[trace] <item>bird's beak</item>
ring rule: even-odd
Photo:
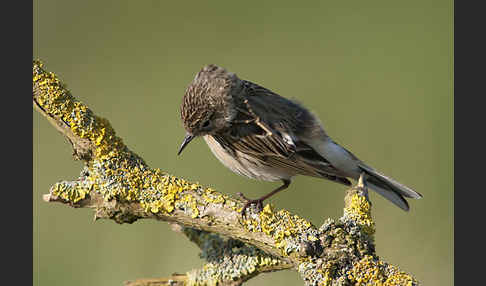
[[[177,155],[181,155],[180,154],[183,150],[195,136],[189,133],[187,133],[183,141],[177,154]]]

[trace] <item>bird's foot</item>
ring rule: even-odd
[[[237,194],[242,200],[246,201],[246,202],[242,209],[242,216],[244,216],[247,208],[254,204],[257,208],[257,212],[261,212],[263,209],[263,200],[265,200],[261,198],[257,199],[250,199],[245,196],[240,192],[237,193]]]

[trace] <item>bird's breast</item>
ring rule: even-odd
[[[251,155],[245,154],[235,150],[231,152],[227,150],[211,135],[205,135],[203,137],[211,151],[219,161],[233,172],[253,179],[267,181],[275,181],[285,179],[289,179],[292,175],[283,172],[270,166],[266,165],[261,161]]]

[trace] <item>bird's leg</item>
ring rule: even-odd
[[[249,199],[246,197],[240,192],[236,194],[241,198],[246,201],[245,205],[243,207],[242,211],[242,215],[244,215],[246,211],[246,210],[250,205],[255,204],[257,205],[258,212],[260,212],[263,208],[263,201],[268,198],[285,189],[290,185],[291,181],[287,179],[282,179],[283,183],[284,184],[271,192],[257,199]]]

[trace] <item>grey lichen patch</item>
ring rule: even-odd
[[[253,214],[243,220],[242,222],[245,228],[253,232],[262,232],[272,237],[276,246],[281,252],[282,256],[291,256],[289,255],[301,256],[300,252],[302,244],[311,241],[317,241],[319,236],[318,231],[311,223],[296,215],[292,215],[286,210],[274,211],[271,205],[267,204],[259,214]]]
[[[380,263],[383,263],[376,258],[374,240],[374,223],[371,217],[371,205],[368,199],[366,189],[363,185],[359,185],[349,190],[345,198],[345,203],[344,214],[337,222],[331,219],[327,219],[319,229],[321,245],[324,249],[322,255],[318,258],[313,259],[304,262],[299,265],[298,270],[307,285],[354,285],[358,282],[363,280],[362,278],[356,279],[353,275],[358,267],[362,266],[364,262],[359,263],[365,257],[369,257],[374,259]],[[380,285],[377,280],[370,279],[372,285]]]
[[[102,194],[106,201],[115,199],[119,202],[138,202],[147,213],[156,214],[160,213],[165,214],[171,214],[175,209],[180,210],[192,218],[196,218],[200,216],[200,212],[201,204],[195,196],[199,196],[204,191],[201,186],[173,176],[163,172],[159,169],[151,169],[137,156],[133,154],[129,157],[113,158],[109,160],[102,159],[93,161],[89,172],[97,191]]]
[[[144,209],[148,212],[157,213],[161,211],[166,213],[170,213],[177,209],[184,211],[185,213],[193,218],[199,217],[200,213],[199,209],[200,204],[195,196],[203,192],[203,190],[201,186],[176,177],[166,174],[164,175],[152,176],[147,180],[152,183],[148,185],[147,188],[143,188],[138,197],[138,199]],[[162,174],[159,170],[158,174]]]
[[[364,236],[357,232],[358,227],[350,222],[344,223],[337,223],[329,219],[320,229],[322,232],[319,237],[323,251],[319,257],[313,258],[300,264],[298,270],[307,285],[351,285],[347,276],[348,271],[352,269],[355,262],[360,260],[362,256],[370,255],[374,255],[375,251],[374,245],[367,235]]]
[[[311,286],[326,285],[331,285],[332,279],[328,272],[323,271],[321,267],[324,262],[324,259],[318,259],[315,261],[308,261],[301,263],[298,267],[298,271],[305,283],[305,285]]]
[[[191,271],[187,273],[188,279],[188,285],[221,285],[221,282],[226,281],[246,280],[259,273],[276,267],[284,262],[263,252],[255,247],[247,245],[238,240],[228,238],[224,238],[216,234],[189,228],[185,228],[184,233],[194,242],[199,245],[202,251],[200,257],[204,259],[208,262],[203,268]]]

